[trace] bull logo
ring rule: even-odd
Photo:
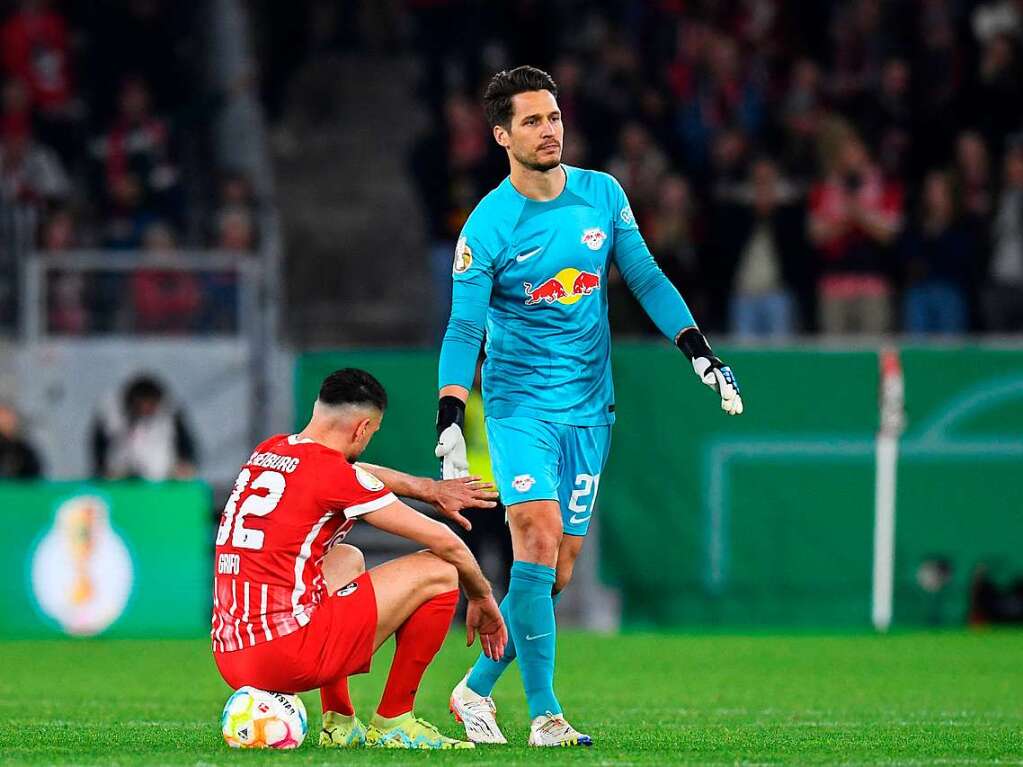
[[[526,297],[525,304],[530,306],[542,303],[551,304],[555,302],[568,305],[576,303],[584,296],[588,296],[600,288],[601,280],[599,273],[581,271],[574,268],[565,268],[553,276],[536,285],[524,281],[523,286]]]

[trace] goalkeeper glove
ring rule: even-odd
[[[682,331],[676,339],[676,344],[691,362],[695,372],[702,382],[714,389],[721,396],[721,408],[730,415],[737,415],[743,413],[743,405],[739,387],[731,368],[724,364],[721,359],[715,356],[702,333],[695,326]]]
[[[438,442],[435,451],[435,456],[441,460],[441,478],[445,480],[465,477],[469,475],[466,445],[462,429],[464,425],[465,405],[458,397],[446,396],[440,399],[439,403],[437,421]]]

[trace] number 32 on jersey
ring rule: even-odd
[[[262,471],[253,479],[251,470],[245,467],[240,473],[225,507],[216,540],[216,545],[220,546],[226,544],[230,536],[232,546],[241,549],[258,550],[262,548],[264,541],[264,531],[246,528],[244,522],[246,516],[264,517],[273,512],[280,502],[286,486],[286,479],[282,473],[271,470]],[[239,507],[238,501],[247,488],[254,491],[265,490],[266,494],[250,494]]]

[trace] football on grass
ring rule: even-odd
[[[303,741],[308,729],[307,714],[303,703],[297,696],[276,692],[270,692],[247,686],[234,691],[225,705],[221,719],[221,728],[225,743],[234,748],[263,748],[286,749],[297,748]]]

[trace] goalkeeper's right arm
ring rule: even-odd
[[[491,297],[493,282],[490,258],[482,247],[476,246],[476,257],[471,256],[472,250],[464,233],[456,248],[456,258],[453,273],[451,314],[441,347],[438,373],[439,399],[437,422],[438,442],[434,453],[441,459],[442,479],[453,479],[467,476],[469,472],[463,431],[465,407],[475,375],[477,358],[484,336],[485,323]]]
[[[442,387],[438,408],[437,423],[438,442],[434,453],[441,461],[441,477],[445,480],[465,477],[469,475],[466,444],[464,439],[465,403],[469,392],[463,387],[457,386]]]

